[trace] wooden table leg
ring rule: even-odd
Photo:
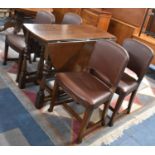
[[[39,84],[39,91],[37,93],[35,101],[35,107],[38,109],[42,108],[44,104],[44,100],[45,96],[44,92],[45,88],[44,80],[42,79]]]
[[[37,75],[37,80],[41,80],[43,76],[44,60],[44,54],[45,48],[42,44],[40,52],[40,60],[38,64]]]
[[[19,88],[21,89],[25,88],[26,76],[27,62],[27,54],[26,49],[24,52],[22,64],[21,71],[22,72],[18,74],[20,74],[18,78],[19,80]]]
[[[39,85],[39,90],[36,97],[35,103],[35,107],[38,109],[42,108],[44,104],[44,99],[45,95],[44,92],[45,88],[44,81],[43,73],[44,63],[44,53],[45,47],[43,46],[41,46],[40,56],[40,60],[38,64],[37,77],[37,81]]]

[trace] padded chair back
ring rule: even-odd
[[[71,12],[67,13],[66,13],[63,18],[62,23],[63,24],[75,24],[80,25],[82,22],[82,18],[78,15],[74,13],[69,13]]]
[[[38,11],[35,19],[35,23],[40,24],[50,24],[55,23],[55,17],[51,12],[45,11]]]
[[[94,74],[95,76],[105,83],[106,83],[109,88],[116,89],[116,87],[120,79],[121,78],[125,68],[127,65],[129,58],[127,51],[119,45],[118,44],[111,41],[101,40],[103,41],[98,41],[96,44],[90,60],[89,65],[90,73]]]
[[[71,71],[75,70],[76,71],[80,71],[85,68],[88,64],[91,54],[93,50],[94,44],[95,46],[95,41],[87,41],[89,42],[83,41],[78,41],[74,42],[65,42],[54,44],[50,47],[49,46],[48,53],[48,57],[50,57],[52,65],[57,71]]]
[[[133,39],[127,39],[123,42],[123,46],[127,51],[130,57],[128,65],[129,70],[130,69],[137,74],[138,78],[141,80],[143,77],[153,57],[153,50],[149,47],[143,43],[137,40]]]

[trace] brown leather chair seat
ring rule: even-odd
[[[86,72],[81,72],[79,73],[73,73],[75,74],[69,73],[60,73],[55,77],[59,80],[57,81],[61,81],[61,87],[63,87],[63,89],[67,90],[67,91],[71,96],[74,100],[83,104],[87,107],[93,106],[93,108],[99,107],[98,106],[98,104],[100,104],[104,102],[109,99],[109,98],[112,93],[108,87],[102,82],[98,80],[95,76],[90,76],[90,74]]]
[[[125,73],[124,74],[121,80],[122,81],[120,81],[116,91],[118,94],[122,93],[126,93],[127,94],[132,91],[136,89],[137,86],[138,88],[138,84],[136,80],[129,75]]]
[[[18,52],[20,52],[24,51],[24,49],[26,46],[25,39],[23,35],[19,35],[9,34],[10,35],[6,35],[6,40],[10,46]]]

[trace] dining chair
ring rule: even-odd
[[[90,41],[92,40],[87,41],[83,40],[85,41],[78,41],[62,42],[54,44],[52,44],[52,45],[48,51],[48,56],[45,61],[46,61],[45,67],[44,68],[48,68],[49,70],[45,72],[45,69],[44,70],[44,74],[39,85],[39,90],[36,97],[35,106],[38,109],[42,108],[45,102],[50,101],[51,101],[53,85],[51,84],[53,83],[55,78],[55,74],[58,72],[65,72],[74,71],[78,72],[84,69],[87,65],[89,61],[90,56],[93,50],[95,43],[95,41]],[[45,94],[46,91],[46,96]]]
[[[123,43],[123,47],[127,50],[128,53],[130,58],[129,61],[127,68],[129,69],[136,74],[137,77],[133,77],[127,73],[124,73],[124,74],[120,81],[116,90],[116,92],[119,96],[119,97],[115,106],[113,110],[113,108],[111,108],[113,112],[109,124],[111,126],[113,126],[116,116],[119,116],[118,113],[124,99],[127,95],[131,94],[128,104],[127,111],[128,115],[130,113],[133,101],[140,84],[144,76],[153,57],[153,50],[149,47],[143,43],[137,40],[128,38],[130,39],[125,39]]]
[[[75,24],[80,25],[82,23],[82,19],[79,15],[74,13],[68,12],[69,13],[65,13],[62,21],[62,24]]]
[[[54,24],[55,22],[55,18],[54,14],[48,11],[38,11],[38,12],[34,21],[34,23],[39,24]]]
[[[4,58],[3,65],[6,65],[7,63],[7,61],[11,61],[18,60],[18,70],[17,77],[16,81],[18,82],[19,78],[19,75],[21,70],[23,58],[24,51],[26,47],[25,37],[24,34],[20,34],[16,33],[18,34],[7,34],[6,36],[5,43],[5,47]],[[39,23],[48,24],[52,23],[51,24],[55,22],[55,18],[53,14],[49,12],[43,11],[39,11],[36,16],[34,23]],[[12,49],[18,53],[19,53],[19,58],[8,58],[8,52],[10,46]],[[30,61],[30,57],[29,55],[29,59]],[[32,52],[34,52],[33,50]]]
[[[81,144],[83,138],[86,133],[86,129],[92,128],[98,124],[102,125],[106,125],[105,119],[106,119],[109,106],[110,102],[115,90],[127,64],[129,58],[128,54],[124,48],[117,44],[111,41],[101,40],[103,41],[97,41],[89,62],[89,65],[87,66],[87,70],[79,72],[63,72],[57,73],[53,90],[52,99],[49,111],[53,111],[54,106],[59,105],[58,98],[60,90],[61,88],[70,97],[77,103],[81,105],[85,108],[84,117],[82,118],[71,108],[70,112],[80,121],[80,126],[77,137],[76,142]],[[103,104],[103,108],[101,119],[93,125],[89,123],[92,115],[95,109],[99,108]],[[62,103],[65,104],[67,103]]]

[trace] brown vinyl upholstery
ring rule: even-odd
[[[69,13],[65,13],[64,18],[63,16],[62,24],[73,24],[80,25],[82,23],[82,19],[79,15],[74,13],[68,12]]]
[[[90,76],[90,74],[86,72],[74,73],[74,74],[69,72],[67,73],[59,73],[56,77],[58,81],[60,81],[61,84],[60,84],[69,94],[69,95],[79,103],[79,102],[88,108],[92,108],[90,107],[96,108],[100,105],[106,101],[110,98],[112,92],[110,92],[108,87],[99,80],[95,79],[97,78],[93,76]]]
[[[53,75],[47,76],[43,78],[38,91],[35,104],[36,108],[40,109],[47,100],[50,101],[51,101],[51,97],[50,99],[48,99],[48,93],[51,96],[52,92],[52,89],[51,84],[54,79],[53,77],[55,77],[55,73],[60,72],[73,72],[71,71],[78,72],[84,70],[88,64],[91,54],[94,48],[95,42],[90,40],[88,41],[83,40],[85,41],[78,41],[62,42],[54,44],[51,45],[48,50],[48,55],[46,59],[47,63],[48,61],[48,66],[52,66],[53,70],[48,71]],[[49,92],[47,93],[46,94],[45,96],[45,92]],[[47,67],[50,68],[52,67]]]
[[[128,65],[128,68],[137,74],[138,78],[142,79],[145,73],[147,68],[151,61],[153,57],[153,50],[149,47],[143,43],[137,40],[133,39],[127,39],[123,42],[123,46],[128,52],[130,57]]]
[[[38,24],[52,24],[53,23],[54,25],[55,21],[55,17],[51,12],[45,11],[39,11],[37,14],[34,22]]]
[[[137,87],[137,82],[134,78],[130,76],[126,73],[124,73],[123,78],[122,76],[121,80],[118,85],[117,89],[117,93],[120,94],[121,92],[126,93],[127,93],[133,90]]]
[[[90,60],[89,67],[92,74],[93,74],[101,80],[105,82],[108,86],[112,88],[112,87],[116,87],[117,84],[119,80],[120,76],[120,74],[124,69],[122,65],[122,63],[126,62],[126,60],[123,56],[127,54],[123,52],[121,52],[125,50],[120,46],[117,44],[113,42],[105,41],[99,41],[96,46],[95,51],[94,51]],[[111,67],[114,63],[116,65],[112,67]],[[113,54],[114,50],[117,53]],[[103,47],[104,45],[104,49]],[[122,66],[122,70],[121,68]]]
[[[109,125],[112,126],[119,110],[125,97],[126,96],[130,94],[131,94],[127,110],[127,113],[130,113],[131,108],[133,100],[136,94],[138,88],[144,76],[151,61],[153,57],[153,52],[151,48],[139,41],[134,39],[127,39],[123,41],[123,46],[127,51],[130,57],[129,62],[127,67],[136,74],[138,79],[135,79],[130,75],[126,73],[125,72],[117,88],[116,92],[119,96],[118,100],[114,109],[113,110],[113,114],[110,121]]]
[[[91,56],[89,64],[86,71],[80,72],[76,72],[78,73],[73,72],[57,73],[56,76],[56,80],[53,93],[51,105],[49,111],[52,111],[54,106],[55,106],[56,102],[55,100],[58,92],[58,88],[60,87],[76,102],[84,106],[85,108],[84,118],[81,120],[81,124],[77,139],[77,142],[81,142],[84,135],[84,130],[86,129],[90,119],[92,112],[97,108],[99,108],[99,106],[104,104],[104,108],[101,121],[100,122],[103,126],[105,123],[105,119],[107,115],[107,109],[108,111],[110,101],[115,90],[127,64],[129,58],[128,54],[125,49],[122,48],[122,47],[115,43],[110,41],[106,41],[102,40],[103,41],[97,41],[95,45],[95,47]]]
[[[17,75],[17,82],[19,79],[19,72],[20,74],[22,60],[25,48],[26,47],[25,38],[23,34],[8,34],[6,35],[5,44],[5,49],[3,65],[6,65],[8,60],[15,60],[11,58],[8,58],[8,51],[9,47],[10,47],[18,53],[19,53],[19,65],[18,65],[19,67]],[[49,12],[43,11],[39,11],[36,16],[35,21],[35,23],[42,23],[47,24],[51,23],[51,24],[55,22],[55,18],[53,14]]]
[[[23,50],[26,46],[23,34],[18,35],[12,34],[8,34],[10,35],[6,35],[6,38],[7,42],[10,46],[11,47],[16,51],[18,52],[18,53],[23,51]]]

